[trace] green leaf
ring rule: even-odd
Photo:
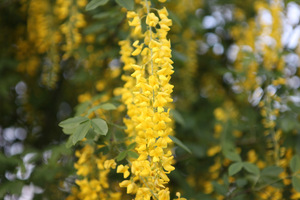
[[[248,181],[245,179],[240,178],[242,179],[238,179],[237,178],[236,183],[239,188],[243,188],[246,184],[247,186]]]
[[[131,143],[131,144],[127,146],[127,150],[130,150],[135,148],[136,144],[136,142],[135,142]]]
[[[107,30],[107,25],[104,23],[94,23],[96,24],[92,24],[86,27],[83,31],[84,34],[86,35],[95,33],[100,32],[105,32],[103,31]],[[83,113],[87,108],[90,104],[90,102],[85,102],[81,104],[80,104],[77,109],[77,113]]]
[[[104,19],[114,17],[118,15],[119,13],[114,11],[112,12],[105,12],[93,15],[93,18],[96,19]]]
[[[229,185],[230,185],[228,176],[225,172],[222,177],[223,182],[224,186],[229,187]]]
[[[185,121],[181,114],[176,110],[172,109],[170,112],[170,113],[173,117],[175,121],[179,123],[180,125],[184,126],[185,125]]]
[[[297,124],[298,126],[299,124],[296,118],[290,116],[286,116],[282,118],[279,122],[279,123],[281,127],[284,132],[289,132],[297,128]]]
[[[98,134],[92,129],[89,129],[89,130],[85,137],[88,139],[94,140],[96,135]]]
[[[243,167],[243,163],[241,162],[236,162],[238,163],[234,163],[230,165],[228,170],[229,172],[229,176],[233,176],[234,175],[240,171],[241,171],[242,167]]]
[[[20,162],[23,162],[19,158],[15,156],[11,157],[7,157],[7,156],[3,154],[5,153],[0,152],[0,174],[4,174],[6,170],[7,171],[14,171],[17,166],[18,166]]]
[[[290,163],[290,167],[293,173],[295,173],[299,171],[300,169],[300,156],[298,155],[294,155],[291,160]]]
[[[66,147],[69,148],[71,148],[73,145],[73,135],[71,135],[68,139],[66,143]]]
[[[88,114],[86,115],[88,115],[93,112],[99,109],[110,110],[115,110],[117,107],[114,105],[110,103],[104,103],[106,104],[99,105],[92,108],[88,110]]]
[[[225,186],[220,184],[215,181],[213,181],[212,184],[214,188],[214,189],[217,193],[222,195],[225,196],[228,190]]]
[[[86,11],[89,11],[94,9],[100,6],[104,5],[109,1],[107,0],[91,0],[86,6]]]
[[[222,151],[225,157],[232,161],[241,162],[242,160],[240,156],[240,155],[233,151],[225,150]]]
[[[118,108],[114,105],[110,103],[106,103],[99,106],[99,108],[106,110],[114,110]]]
[[[17,194],[17,195],[21,194],[22,189],[24,185],[24,183],[20,181],[12,181],[10,182],[5,182],[1,184],[0,191],[0,198],[2,198],[8,193],[13,194]]]
[[[126,158],[128,151],[122,151],[116,158],[117,161],[120,161]]]
[[[72,141],[74,146],[78,141],[79,141],[83,139],[85,137],[89,130],[91,125],[91,122],[89,121],[87,121],[81,124],[77,127],[75,133],[71,136],[73,136],[73,140]]]
[[[246,168],[244,169],[250,173],[254,173],[253,174],[258,176],[260,172],[259,168],[254,164],[252,163],[247,162],[243,162],[243,167]]]
[[[300,177],[296,176],[293,176],[292,179],[292,184],[294,188],[297,192],[300,192]]]
[[[108,127],[106,121],[102,120],[104,119],[96,118],[98,119],[93,119],[91,120],[92,126],[94,130],[97,134],[104,135],[106,135],[108,131]]]
[[[126,129],[126,126],[122,126],[114,123],[109,123],[108,121],[108,124],[115,127],[119,129],[123,129],[122,130]]]
[[[76,112],[75,115],[79,115],[85,112],[86,112],[87,108],[89,107],[90,103],[89,101],[82,103],[76,106],[75,108]]]
[[[225,157],[232,161],[241,162],[242,160],[239,154],[237,152],[236,154],[236,149],[234,144],[231,141],[225,140],[222,143],[222,152]]]
[[[169,137],[172,141],[183,149],[187,151],[188,153],[192,154],[191,150],[186,146],[177,138],[173,136],[169,135]]]
[[[128,156],[133,158],[136,159],[139,157],[139,154],[135,152],[131,151],[128,151]]]
[[[103,153],[103,155],[107,155],[105,154],[109,153],[109,147],[107,146],[105,146],[101,148],[96,150],[95,153],[96,155],[100,153]]]
[[[74,133],[76,129],[77,128],[63,128],[62,130],[65,134],[70,135]]]
[[[134,8],[134,0],[116,0],[116,4],[117,3],[122,7],[126,8],[128,10],[133,10]]]
[[[70,129],[74,128],[80,124],[84,122],[90,120],[86,117],[78,116],[77,117],[69,118],[59,123],[59,126],[65,129]]]
[[[282,171],[283,173],[283,168],[276,166],[269,166],[265,168],[261,171],[261,176],[275,177],[279,177],[278,176]]]

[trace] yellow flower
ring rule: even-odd
[[[154,13],[149,13],[146,18],[146,24],[147,24],[152,27],[155,27],[157,24],[159,20],[158,17],[156,17]]]
[[[186,198],[182,198],[180,193],[178,192],[176,192],[176,196],[179,198],[175,199],[173,200],[188,200]]]
[[[248,150],[248,161],[252,163],[255,163],[257,159],[257,156],[254,150],[252,148],[249,152]]]
[[[116,163],[114,159],[110,159],[112,160],[106,160],[104,163],[104,168],[107,169],[111,168],[114,169],[116,168]]]
[[[208,149],[207,154],[210,158],[211,157],[220,152],[221,150],[221,146],[217,145],[218,146],[214,146]]]
[[[158,193],[159,197],[160,200],[170,200],[170,193],[168,189],[164,189],[166,190],[162,190]]]
[[[134,47],[136,47],[136,50],[132,52],[132,55],[135,56],[139,55],[141,52],[144,45],[143,43],[140,45],[138,45],[139,41],[137,39],[133,44]]]
[[[127,128],[126,132],[136,143],[135,149],[140,156],[136,159],[132,159],[130,167],[132,172],[129,174],[129,166],[118,165],[117,173],[123,173],[125,179],[130,175],[130,181],[123,181],[119,186],[127,188],[127,193],[136,194],[136,199],[170,199],[170,193],[166,185],[169,181],[167,174],[174,170],[172,153],[169,150],[169,145],[173,141],[167,136],[173,133],[171,126],[172,121],[167,107],[169,103],[173,101],[171,95],[174,86],[170,84],[171,74],[175,73],[172,66],[170,41],[166,38],[172,22],[168,17],[168,13],[165,7],[158,11],[159,18],[150,8],[151,4],[150,1],[139,1],[143,8],[136,12],[128,11],[127,16],[129,22],[129,26],[133,26],[131,37],[136,39],[133,44],[128,40],[120,42],[121,48],[121,60],[124,64],[124,71],[128,73],[121,77],[125,81],[124,88],[120,91],[122,94],[122,100],[128,108],[127,112],[128,118],[123,120]],[[146,31],[142,33],[140,16],[146,16]]]
[[[79,103],[83,103],[83,102],[91,100],[91,94],[89,93],[85,93],[78,96],[78,101]]]
[[[150,200],[151,194],[150,189],[148,188],[142,187],[144,188],[140,188],[137,190],[136,199],[137,200]]]
[[[220,121],[226,121],[228,117],[227,116],[225,112],[222,108],[216,108],[214,111],[215,118]]]
[[[126,165],[127,166],[121,165],[119,165],[117,169],[117,173],[123,173],[124,178],[127,178],[130,174],[129,170],[128,172],[129,167]]]

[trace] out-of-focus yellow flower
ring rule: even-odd
[[[112,160],[106,160],[104,163],[104,168],[107,169],[111,168],[114,169],[116,168],[116,163],[114,159],[110,159]]]
[[[221,151],[221,146],[219,145],[211,147],[210,147],[207,152],[207,154],[210,158],[211,157],[215,155]]]
[[[87,93],[82,94],[78,96],[78,101],[79,103],[83,103],[83,102],[91,100],[91,98],[92,98],[90,93],[87,92]]]

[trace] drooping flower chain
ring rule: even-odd
[[[127,113],[129,118],[124,119],[124,122],[127,127],[126,131],[129,137],[133,139],[137,144],[135,149],[140,156],[136,159],[130,160],[129,165],[119,165],[117,169],[117,173],[123,173],[125,179],[131,175],[129,180],[125,180],[119,185],[122,187],[127,187],[127,193],[136,195],[136,199],[170,199],[169,190],[166,185],[169,181],[167,174],[175,169],[172,165],[173,159],[172,154],[168,148],[169,144],[172,142],[168,136],[173,130],[170,126],[171,120],[169,116],[169,109],[166,109],[167,104],[172,102],[171,94],[174,86],[169,83],[173,70],[171,56],[170,42],[167,38],[167,34],[173,22],[168,18],[168,12],[165,8],[152,12],[150,1],[141,2],[143,8],[137,12],[130,11],[126,14],[129,21],[129,25],[133,27],[131,37],[136,39],[131,46],[131,40],[120,41],[121,51],[121,60],[124,64],[124,70],[130,72],[130,76],[123,76],[122,79],[126,82],[123,89],[122,98],[128,109]],[[141,25],[144,15],[146,18],[145,22],[148,29],[143,33]],[[132,170],[129,174],[129,168]]]

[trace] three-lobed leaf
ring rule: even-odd
[[[253,163],[245,162],[237,162],[235,163],[234,163],[230,165],[228,170],[229,174],[229,176],[233,176],[234,175],[240,171],[241,171],[243,167],[247,172],[251,173],[257,176],[259,176],[260,172],[259,168],[254,164]]]
[[[91,0],[86,6],[86,11],[89,11],[95,9],[100,6],[104,5],[110,0]]]

